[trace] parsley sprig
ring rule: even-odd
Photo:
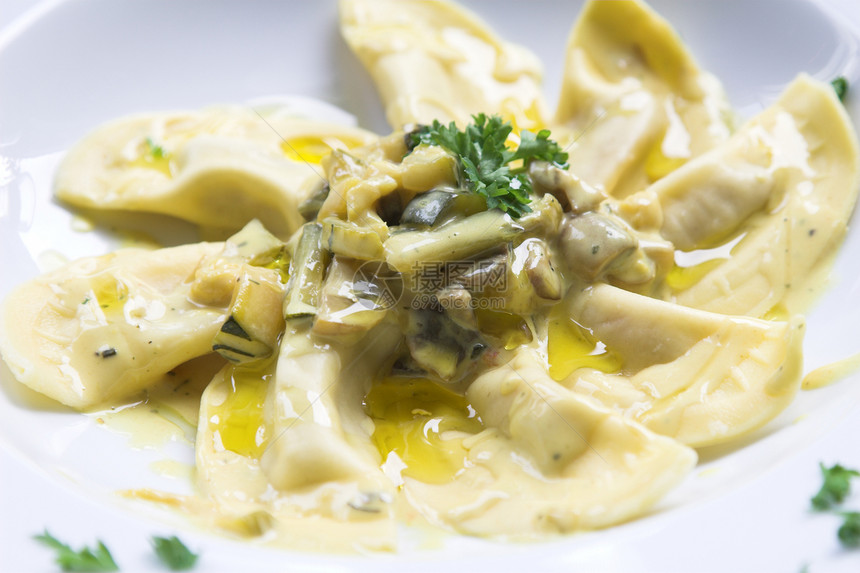
[[[830,82],[839,100],[844,102],[848,89],[848,82],[846,78],[841,75]]]
[[[191,552],[175,535],[169,538],[153,536],[152,541],[153,548],[161,562],[170,569],[174,571],[187,570],[193,568],[199,556]]]
[[[817,510],[821,511],[829,509],[835,505],[841,503],[847,496],[850,492],[850,482],[852,478],[860,476],[856,470],[846,468],[837,463],[828,469],[823,463],[819,463],[823,480],[821,488],[811,500],[813,507]]]
[[[55,550],[56,554],[56,561],[63,571],[72,572],[107,572],[120,571],[108,548],[99,539],[95,548],[84,547],[77,551],[73,550],[70,546],[61,542],[45,530],[42,534],[33,536],[35,540]],[[199,556],[191,551],[175,536],[169,538],[153,536],[151,540],[154,551],[163,565],[173,571],[191,570],[195,565]]]
[[[568,156],[554,140],[549,139],[550,131],[544,129],[535,134],[523,129],[520,134],[520,143],[516,150],[509,149],[506,142],[512,130],[512,125],[496,115],[488,116],[482,113],[472,116],[473,122],[460,131],[453,121],[447,127],[435,119],[431,125],[422,126],[410,134],[412,147],[422,144],[441,146],[457,158],[461,171],[461,178],[471,191],[485,197],[488,209],[498,208],[516,218],[531,211],[530,206],[532,187],[527,172],[528,164],[534,160],[544,160],[566,169]]]
[[[845,547],[855,548],[860,546],[860,512],[844,512],[841,514],[844,520],[838,531],[838,538]]]
[[[119,571],[118,567],[109,550],[101,541],[97,541],[96,547],[92,549],[86,546],[76,552],[69,545],[62,543],[45,530],[42,534],[34,536],[33,538],[56,551],[56,561],[63,571],[74,572],[102,572]]]
[[[856,477],[860,477],[860,472],[846,468],[837,463],[829,468],[820,462],[820,465],[823,481],[821,488],[811,499],[812,507],[820,512],[829,510],[839,514],[844,520],[837,533],[838,538],[845,548],[860,548],[860,512],[854,511],[836,511],[836,507],[844,501],[851,492],[851,480]]]

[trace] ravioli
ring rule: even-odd
[[[5,301],[0,312],[0,352],[18,380],[32,388],[78,410],[128,398],[157,381],[176,366],[213,351],[213,340],[231,316],[231,302],[247,261],[266,260],[283,245],[253,221],[244,230],[226,242],[193,244],[156,250],[124,249],[103,256],[80,259],[19,286]],[[260,270],[277,275],[274,270]]]
[[[190,279],[205,259],[214,256],[223,249],[223,244],[203,243],[156,251],[124,250],[100,257],[82,259],[22,285],[7,298],[3,306],[0,342],[3,358],[20,382],[67,405],[81,409],[130,396],[156,381],[175,366],[210,351],[212,340],[226,318],[227,308],[200,306],[189,301]]]
[[[586,4],[573,29],[568,44],[562,90],[553,125],[570,133],[571,171],[592,185],[602,188],[615,197],[624,197],[643,188],[728,138],[732,127],[732,114],[721,85],[714,77],[700,69],[678,35],[666,21],[640,0],[609,2],[590,0]]]
[[[303,441],[309,434],[300,430],[286,436],[276,435],[264,420],[263,410],[272,377],[272,368],[251,375],[229,364],[216,375],[203,394],[196,441],[197,485],[209,506],[197,510],[209,523],[222,531],[248,539],[288,539],[293,546],[315,551],[391,551],[396,545],[396,522],[385,497],[370,497],[362,486],[367,480],[323,480],[284,490],[273,490],[259,459],[265,445],[278,440],[305,446],[305,452],[312,455],[319,440]],[[323,461],[322,455],[333,451],[326,447],[316,459]],[[344,445],[340,447],[351,456],[356,455]],[[338,464],[339,459],[324,460],[329,464]],[[307,464],[300,469],[312,471]],[[372,465],[371,470],[381,475]]]
[[[386,116],[392,128],[400,129],[407,124],[455,121],[462,125],[468,123],[471,115],[482,112],[500,114],[523,128],[542,127],[545,115],[541,89],[541,65],[534,55],[521,47],[502,40],[472,13],[446,0],[427,2],[419,0],[341,0],[339,4],[341,30],[344,38],[372,76],[385,106]]]
[[[509,363],[481,375],[470,385],[467,396],[488,428],[462,442],[469,453],[465,467],[448,484],[434,485],[407,478],[404,489],[411,502],[455,529],[473,535],[488,535],[527,539],[546,534],[605,527],[637,516],[683,479],[696,462],[696,452],[671,439],[660,436],[553,382],[533,350],[521,349]]]
[[[855,205],[860,178],[860,156],[857,139],[846,112],[830,87],[802,75],[791,83],[775,104],[744,126],[732,140],[655,184],[649,191],[654,193],[662,208],[661,234],[682,250],[709,249],[738,238],[728,257],[718,255],[716,262],[694,285],[680,289],[673,299],[680,304],[722,313],[761,316],[779,305],[791,312],[803,312],[814,286],[822,282],[830,260],[839,248]]]
[[[368,380],[391,344],[397,330],[383,324],[376,332],[376,340],[360,350],[338,347],[320,350],[320,340],[308,335],[308,323],[295,325],[283,336],[279,357],[260,367],[226,366],[213,380],[202,397],[196,449],[199,488],[223,516],[218,523],[220,528],[249,536],[263,536],[278,530],[285,538],[301,539],[304,547],[374,550],[392,549],[395,545],[395,488],[379,468],[378,455],[368,440],[367,419],[361,410],[362,380]]]
[[[626,292],[608,285],[598,285],[571,299],[570,316],[624,359],[622,372],[608,373],[587,369],[578,370],[563,380],[563,384],[582,394],[597,398],[604,404],[642,423],[652,430],[694,447],[723,443],[746,434],[766,423],[788,406],[799,390],[802,365],[801,344],[805,323],[800,316],[788,322],[774,322],[699,311]]]
[[[55,194],[61,200],[75,206],[99,210],[129,210],[167,214],[218,232],[230,234],[242,228],[249,220],[257,218],[272,232],[281,237],[288,237],[303,220],[296,207],[322,184],[315,164],[333,148],[344,149],[367,143],[374,137],[370,133],[359,129],[291,117],[284,112],[266,112],[261,116],[248,108],[226,107],[193,112],[153,113],[123,118],[100,127],[71,148],[56,172]]]
[[[333,345],[328,349],[319,349],[321,341],[307,331],[309,324],[300,322],[283,337],[267,414],[275,437],[274,442],[268,447],[262,459],[263,468],[270,482],[282,491],[342,479],[353,479],[363,483],[366,491],[384,492],[391,487],[382,482],[375,450],[369,446],[366,429],[362,429],[362,421],[366,419],[361,408],[362,381],[369,380],[384,358],[391,345],[398,342],[398,333],[383,325],[374,331],[377,340],[367,341],[360,349]],[[351,380],[355,388],[347,387],[346,379]],[[350,399],[341,399],[345,393]],[[355,442],[350,444],[350,435]]]

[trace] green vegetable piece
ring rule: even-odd
[[[377,260],[382,258],[384,252],[382,242],[378,234],[372,230],[334,217],[330,217],[322,220],[322,227],[321,244],[336,255],[362,260]]]
[[[214,339],[212,349],[226,359],[237,364],[255,361],[270,356],[273,351],[272,345],[254,338],[246,332],[236,320],[236,316],[231,316],[224,324]]]
[[[265,359],[274,352],[284,325],[282,310],[284,302],[284,288],[272,271],[246,265],[244,272],[239,274],[230,309],[230,315],[214,338],[212,349],[231,362],[238,364],[242,364]]]
[[[385,243],[386,262],[399,272],[408,274],[418,272],[426,261],[435,264],[468,258],[498,248],[515,239],[533,234],[541,234],[557,228],[561,221],[562,211],[558,201],[551,195],[546,195],[535,203],[534,210],[516,221],[504,213],[497,210],[478,213],[452,222],[436,229],[407,231],[391,235]]]
[[[446,381],[455,380],[469,364],[478,359],[488,346],[476,330],[468,329],[458,324],[446,313],[431,309],[411,309],[406,316],[407,321],[404,333],[411,356],[420,367],[433,373]]]
[[[320,291],[330,259],[328,250],[322,248],[321,244],[323,226],[319,223],[306,223],[303,228],[295,253],[290,265],[290,280],[287,286],[287,293],[284,303],[284,319],[312,316],[316,315],[320,300]]]
[[[843,546],[850,548],[855,548],[860,547],[860,512],[845,512],[841,514],[844,520],[838,531],[838,537]]]
[[[506,141],[512,130],[512,125],[496,115],[487,117],[484,113],[472,116],[474,121],[461,132],[453,121],[447,127],[435,119],[432,125],[424,126],[410,134],[413,145],[424,144],[441,146],[457,157],[461,170],[461,179],[465,181],[470,191],[486,198],[487,209],[500,209],[516,219],[531,210],[529,206],[532,187],[526,170],[529,162],[533,160],[551,161],[560,167],[566,168],[567,155],[556,142],[549,139],[550,131],[542,130],[536,134],[524,130],[520,133],[521,143],[515,152],[507,148]],[[519,166],[510,166],[512,162],[522,162]]]
[[[194,567],[199,556],[191,551],[175,536],[168,538],[153,536],[151,540],[154,550],[161,562],[170,569],[174,571],[188,570]]]
[[[831,84],[836,94],[840,101],[844,101],[847,94],[848,88],[848,82],[846,78],[842,76],[840,76],[831,81]]]
[[[520,135],[521,140],[513,159],[521,159],[525,161],[540,160],[546,161],[554,164],[566,170],[568,156],[555,141],[549,139],[551,132],[546,129],[542,129],[536,135],[527,130],[523,130]]]
[[[101,541],[97,541],[97,546],[93,549],[86,546],[76,552],[69,546],[57,540],[46,530],[42,534],[34,536],[35,540],[55,550],[56,554],[56,562],[63,571],[82,572],[99,572],[118,571],[119,569],[110,552]]]
[[[400,224],[419,225],[432,226],[441,216],[441,215],[448,205],[452,203],[454,199],[454,194],[444,191],[430,191],[416,196],[406,207],[401,215]]]
[[[315,190],[312,195],[299,204],[298,209],[299,212],[306,221],[313,221],[316,217],[330,192],[330,186],[326,181],[322,186]]]
[[[842,502],[850,492],[850,484],[851,478],[860,476],[860,472],[850,469],[845,468],[838,464],[836,464],[830,468],[826,468],[824,464],[820,464],[823,479],[823,483],[820,489],[811,500],[812,505],[815,509],[820,511],[829,509],[834,505]]]
[[[460,193],[438,190],[434,190],[419,194],[404,208],[400,221],[401,225],[421,227],[436,226],[442,223],[449,221],[454,217],[462,217],[469,216],[487,209],[486,200],[481,196],[471,193]]]

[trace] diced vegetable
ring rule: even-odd
[[[361,260],[377,260],[382,258],[384,253],[382,242],[378,234],[371,229],[332,217],[322,220],[321,244],[333,254]]]
[[[313,221],[316,217],[330,192],[330,185],[326,182],[316,189],[312,195],[299,204],[298,209],[299,212],[306,221]]]
[[[402,161],[403,172],[402,177],[402,184],[407,191],[422,192],[442,186],[456,186],[457,180],[458,167],[455,157],[439,147],[427,145],[419,145],[412,150]]]
[[[557,228],[562,214],[558,201],[549,194],[534,204],[534,210],[516,220],[498,210],[485,211],[453,222],[438,229],[426,231],[411,231],[394,234],[385,242],[386,261],[394,268],[403,273],[412,273],[423,261],[437,263],[468,258],[499,246],[518,237],[547,232]]]
[[[446,191],[429,191],[418,196],[409,203],[404,210],[401,219],[401,224],[419,225],[432,226],[440,217],[445,208],[454,201],[454,195]]]
[[[375,209],[379,217],[389,226],[395,226],[400,224],[403,207],[403,200],[400,193],[394,192],[383,195],[377,200]]]
[[[445,190],[433,190],[419,195],[412,200],[404,210],[399,223],[403,225],[428,226],[436,226],[453,216],[461,217],[468,216],[486,210],[486,201],[482,196],[473,194],[457,193]]]
[[[329,251],[321,247],[322,229],[322,223],[308,223],[303,226],[302,233],[297,245],[295,253],[290,265],[290,280],[287,287],[287,295],[284,301],[284,315],[285,319],[316,315],[320,299],[320,291],[329,261]]]
[[[248,363],[269,357],[277,346],[278,338],[284,327],[284,319],[280,311],[283,303],[284,291],[278,280],[277,271],[256,267],[247,266],[245,271],[240,277],[231,306],[231,314],[214,338],[213,349],[226,359],[235,363]]]
[[[236,256],[246,261],[250,264],[261,266],[270,262],[279,255],[284,246],[283,242],[268,231],[259,220],[254,219],[241,230],[229,238],[223,257],[229,257]]]
[[[409,310],[407,315],[406,340],[412,357],[419,366],[435,374],[445,381],[453,381],[475,360],[479,357],[487,347],[477,331],[463,328],[448,317],[447,313],[432,309]]]

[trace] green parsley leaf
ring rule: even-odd
[[[147,137],[146,142],[148,150],[151,156],[155,159],[164,159],[165,155],[164,149],[160,146],[154,143],[151,138]]]
[[[831,81],[831,85],[840,101],[844,101],[846,95],[848,90],[848,82],[846,78],[842,76],[840,76]]]
[[[536,135],[524,129],[520,135],[521,143],[515,151],[508,149],[506,141],[513,128],[498,115],[488,116],[482,113],[472,116],[473,122],[461,131],[453,121],[447,127],[435,119],[431,125],[422,126],[410,135],[411,147],[421,144],[441,146],[457,158],[461,171],[461,177],[470,191],[485,197],[488,209],[498,208],[516,218],[532,210],[528,206],[531,200],[531,182],[526,172],[529,162],[536,160],[550,161],[562,168],[567,168],[567,155],[555,141],[549,139],[550,130],[541,130]]]
[[[521,159],[528,161],[535,159],[542,160],[553,163],[566,169],[567,165],[568,154],[561,149],[557,142],[549,139],[551,133],[549,130],[543,129],[535,135],[527,130],[521,131],[521,140],[515,155],[513,159]]]
[[[841,514],[845,520],[838,530],[838,537],[843,546],[851,548],[860,547],[860,512],[846,512]]]
[[[198,556],[192,552],[175,536],[168,538],[153,536],[151,540],[155,551],[161,562],[170,569],[175,571],[192,569],[195,566]]]
[[[836,464],[830,468],[826,468],[824,464],[820,464],[823,479],[823,483],[820,489],[811,500],[813,507],[818,511],[829,509],[834,505],[842,502],[850,492],[850,484],[851,478],[860,476],[860,472],[851,469],[847,469],[838,464]]]
[[[118,567],[109,551],[101,541],[97,541],[97,545],[95,549],[84,547],[78,551],[74,551],[67,545],[54,538],[46,529],[43,534],[34,536],[34,539],[56,551],[56,561],[63,571],[80,572],[101,572],[118,571]]]

